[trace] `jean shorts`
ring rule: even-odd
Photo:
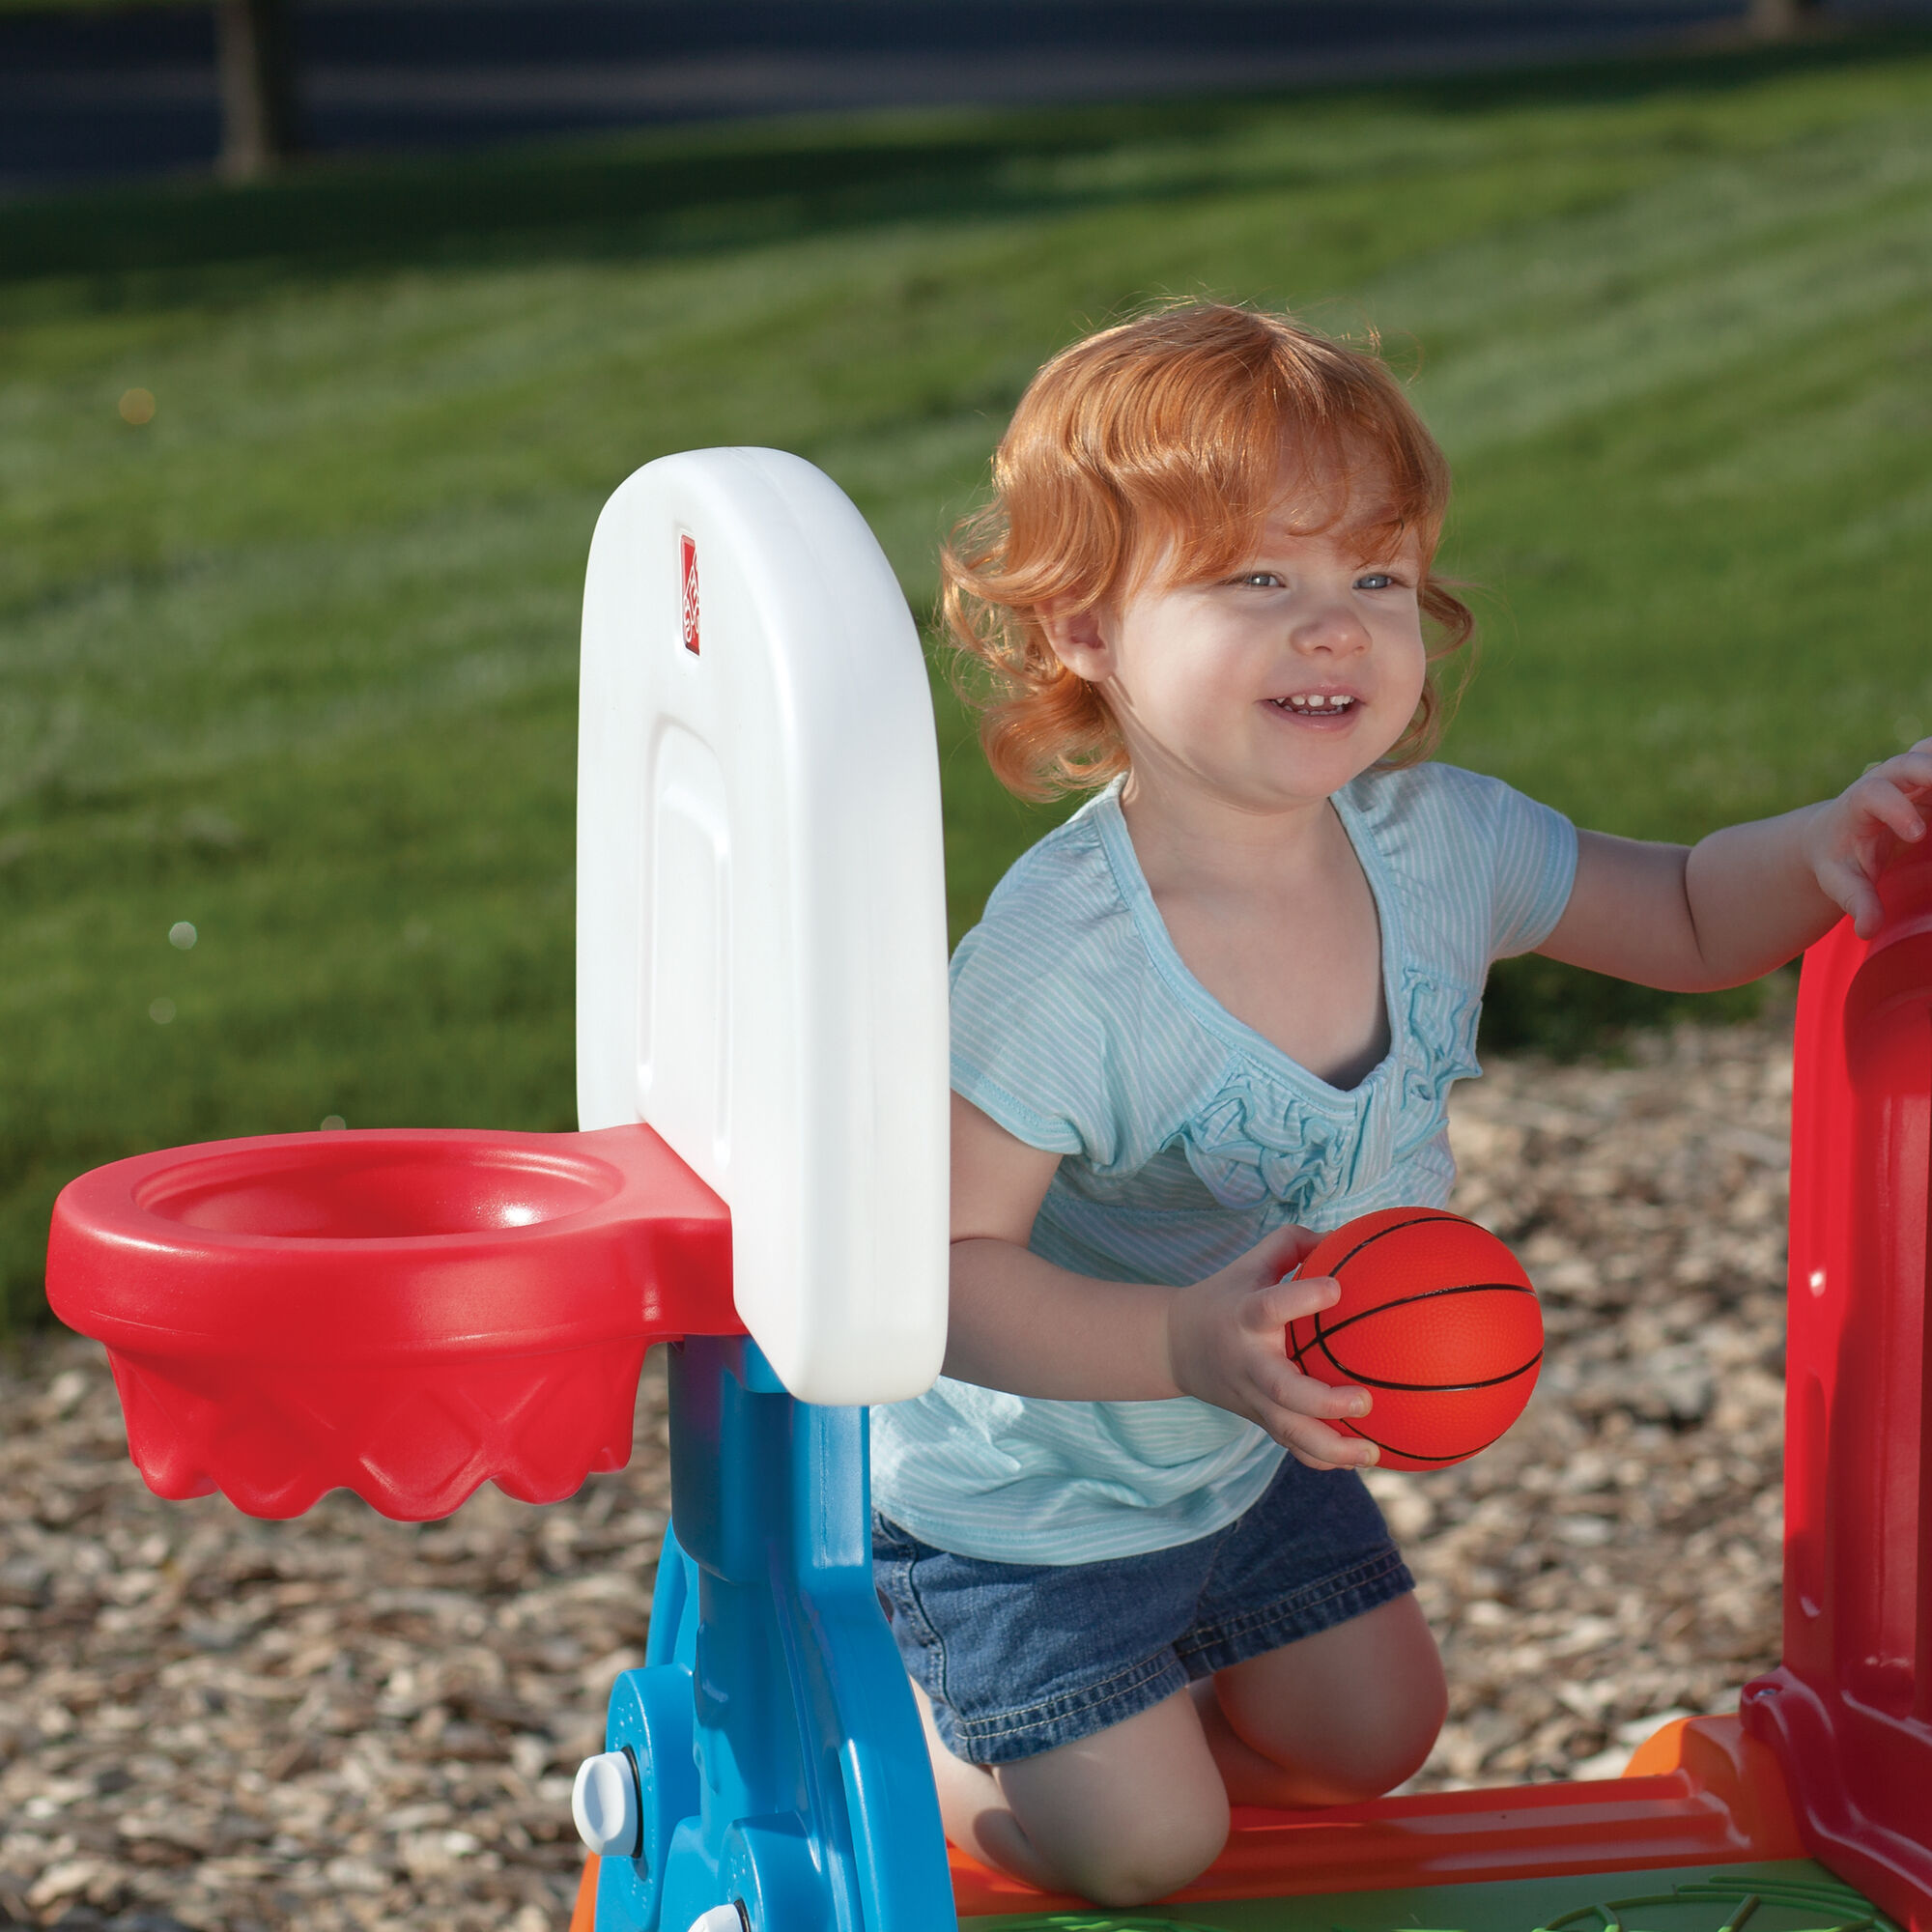
[[[1148,1553],[1073,1565],[1003,1563],[962,1556],[932,1547],[876,1512],[873,1519],[874,1578],[906,1668],[931,1700],[940,1738],[955,1756],[984,1766],[1017,1761],[1093,1734],[1156,1705],[1189,1683],[1353,1618],[1415,1587],[1372,1496],[1355,1471],[1309,1469],[1289,1456],[1263,1496],[1236,1520],[1206,1538]]]

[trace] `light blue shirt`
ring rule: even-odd
[[[1480,1071],[1473,1047],[1489,963],[1537,947],[1560,918],[1574,880],[1577,840],[1569,820],[1494,780],[1442,764],[1364,774],[1333,798],[1377,903],[1391,1048],[1354,1089],[1331,1088],[1221,1007],[1180,961],[1142,874],[1115,788],[1102,793],[1016,862],[957,951],[952,968],[952,1086],[1022,1142],[1063,1155],[1032,1231],[1030,1249],[1055,1264],[1098,1279],[1185,1285],[1218,1271],[1286,1221],[1325,1230],[1383,1206],[1444,1206],[1455,1175],[1445,1128],[1449,1087]],[[944,1378],[923,1397],[873,1410],[872,1494],[879,1510],[925,1541],[965,1555],[1012,1562],[1084,1562],[1153,1550],[1212,1533],[1260,1497],[1285,1452],[1255,1424],[1197,1400],[1070,1402],[1025,1398]]]

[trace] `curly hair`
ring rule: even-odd
[[[1416,764],[1435,751],[1462,684],[1476,625],[1471,611],[1432,570],[1449,497],[1448,464],[1373,342],[1367,350],[1310,331],[1287,316],[1218,302],[1168,307],[1082,339],[1050,359],[1031,382],[994,456],[992,500],[959,522],[942,553],[942,611],[967,697],[981,710],[980,738],[995,776],[1018,796],[1037,800],[1102,784],[1128,767],[1124,744],[1103,694],[1058,660],[1037,614],[1050,604],[1084,611],[1138,588],[1158,563],[1167,582],[1205,582],[1239,564],[1282,494],[1285,467],[1326,487],[1338,475],[1346,484],[1321,528],[1346,527],[1367,554],[1393,541],[1421,542],[1420,608],[1431,628],[1429,673],[1417,713],[1383,763]],[[1358,504],[1350,499],[1363,482],[1371,494]]]

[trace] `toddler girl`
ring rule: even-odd
[[[1848,911],[1866,932],[1879,917],[1873,880],[1895,839],[1921,837],[1932,740],[1873,770],[1835,801],[1715,834],[1690,850],[1589,834],[1496,781],[1429,761],[1471,616],[1431,569],[1449,491],[1444,459],[1380,361],[1270,314],[1196,304],[1105,330],[1057,355],[1032,383],[996,455],[994,501],[959,529],[944,562],[953,638],[993,672],[982,736],[996,774],[1022,796],[1095,787],[1098,795],[1011,868],[952,962],[952,1309],[945,1376],[928,1395],[874,1414],[875,1573],[923,1711],[948,1834],[968,1851],[1028,1881],[1120,1905],[1159,1897],[1201,1872],[1224,1843],[1230,1802],[1301,1807],[1379,1795],[1422,1765],[1446,1708],[1442,1672],[1408,1575],[1358,1473],[1375,1450],[1328,1425],[1369,1410],[1369,1393],[1304,1378],[1286,1359],[1284,1324],[1335,1301],[1331,1280],[1283,1280],[1323,1231],[1376,1208],[1445,1204],[1454,1177],[1444,1120],[1450,1084],[1476,1073],[1476,1019],[1489,963],[1526,950],[1664,988],[1731,986],[1780,965]]]

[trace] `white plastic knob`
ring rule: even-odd
[[[572,1798],[572,1815],[581,1839],[594,1855],[635,1856],[640,1820],[639,1798],[636,1776],[629,1758],[623,1752],[604,1752],[585,1759],[577,1772]]]
[[[745,1932],[746,1918],[740,1907],[733,1903],[720,1905],[709,1909],[694,1920],[688,1932]]]

